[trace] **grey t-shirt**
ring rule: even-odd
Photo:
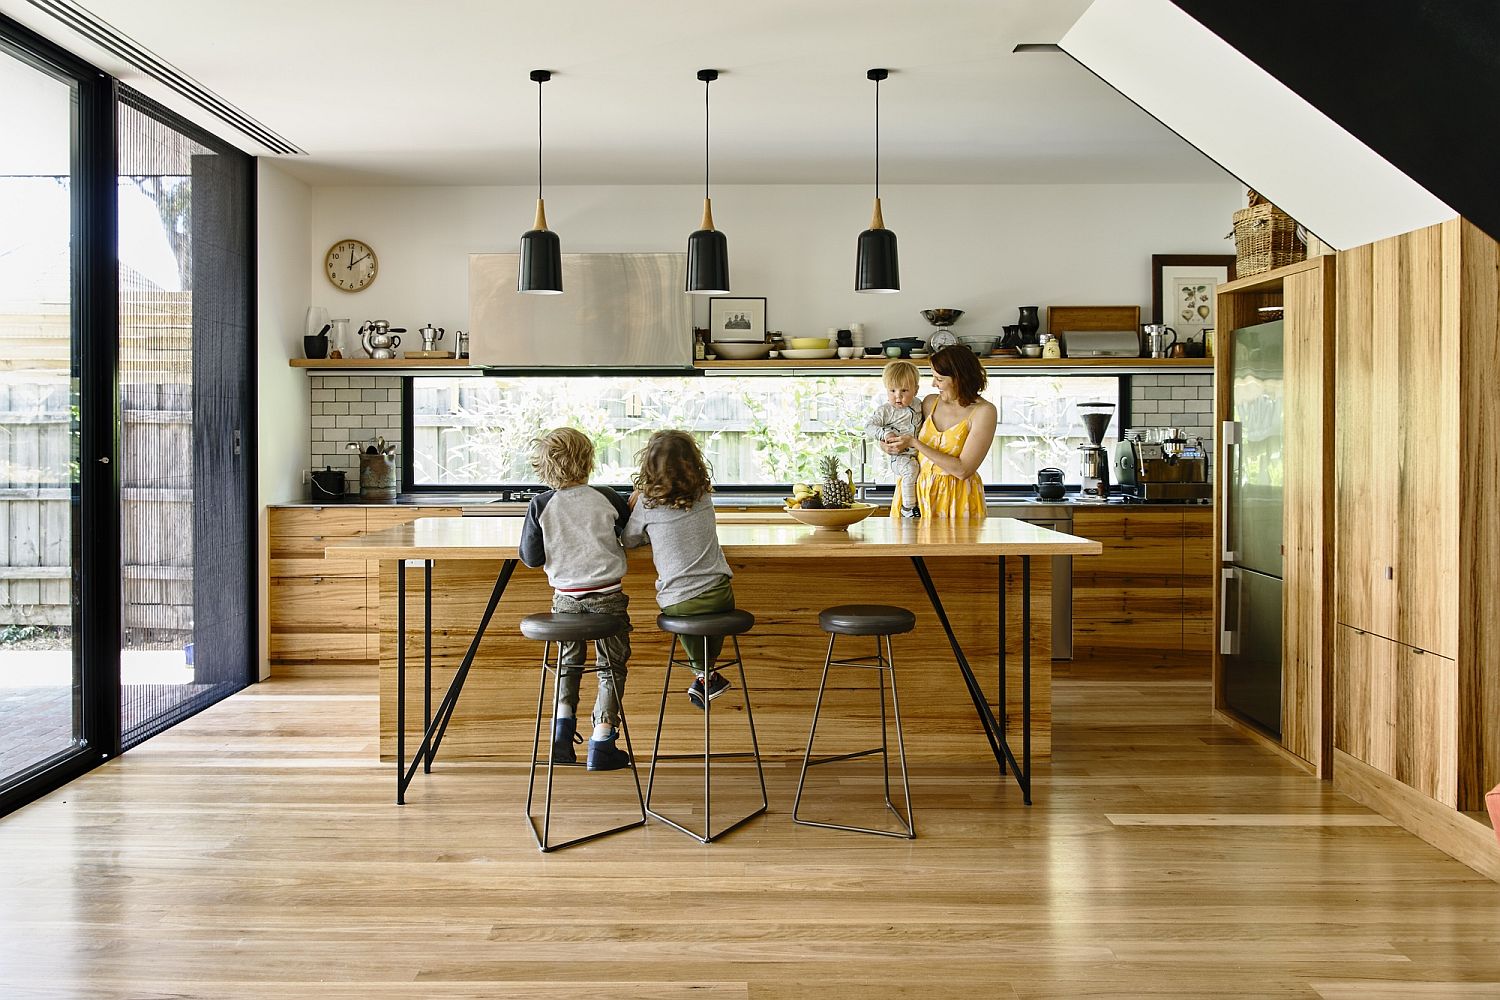
[[[543,566],[551,584],[558,592],[576,595],[618,590],[627,568],[626,556],[618,537],[629,513],[626,502],[614,491],[603,487],[581,485],[559,490],[548,490],[534,497],[530,503],[523,526],[519,549],[520,560],[530,567]]]
[[[622,541],[628,548],[650,544],[658,578],[656,583],[658,606],[666,607],[683,602],[704,592],[732,573],[719,544],[711,495],[706,492],[687,510],[664,506],[648,507],[643,499],[637,501],[622,535]]]

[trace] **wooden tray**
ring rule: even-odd
[[[1140,331],[1140,306],[1048,306],[1046,331],[1057,336],[1066,331],[1116,331],[1121,330]]]
[[[453,352],[445,351],[428,351],[417,350],[403,352],[403,357],[407,359],[452,359],[456,356]]]

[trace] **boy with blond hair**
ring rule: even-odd
[[[914,438],[919,434],[923,420],[921,405],[917,398],[920,376],[918,368],[909,361],[897,360],[886,364],[882,370],[882,381],[887,393],[886,400],[878,406],[864,429],[865,436],[879,444],[891,436],[910,435]],[[909,518],[918,517],[916,490],[919,466],[915,447],[898,454],[888,456],[890,468],[897,479],[897,493],[893,497],[893,505],[899,503],[901,516]]]
[[[630,650],[627,596],[620,586],[628,566],[620,535],[631,514],[625,500],[612,490],[587,484],[596,460],[592,442],[578,430],[564,426],[535,440],[531,462],[541,481],[550,488],[530,500],[519,546],[520,560],[530,567],[543,567],[554,590],[552,612],[614,615],[626,621],[625,632],[595,641],[598,691],[592,715],[593,729],[587,756],[589,771],[615,770],[629,765],[630,755],[617,747],[618,724]],[[583,641],[559,643],[558,709],[552,736],[552,762],[575,763],[576,711],[585,653]]]

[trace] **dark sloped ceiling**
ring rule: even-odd
[[[1171,0],[1180,8],[1491,236],[1500,240],[1500,172],[1494,151],[1500,143],[1500,3],[1495,0],[1258,0],[1254,3],[1226,3],[1221,0]]]

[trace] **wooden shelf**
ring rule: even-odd
[[[985,358],[981,361],[985,368],[1024,371],[1095,369],[1105,372],[1113,370],[1212,373],[1214,358],[1079,358],[1073,359]],[[694,367],[704,370],[849,369],[879,369],[890,359],[870,358],[811,360],[768,359],[752,360],[714,360],[694,362]],[[913,359],[919,367],[927,367],[927,359]]]
[[[293,358],[288,361],[291,368],[347,370],[368,370],[422,368],[470,368],[469,359],[408,359],[404,358],[382,359],[355,358],[351,359],[303,359]]]

